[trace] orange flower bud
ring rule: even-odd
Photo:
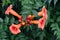
[[[42,15],[43,13],[42,12],[38,12],[38,16],[44,16]]]
[[[36,16],[32,15],[28,15],[26,19],[26,24],[29,25],[30,25],[30,21]]]
[[[21,26],[25,25],[25,22],[20,23],[23,25]]]
[[[32,19],[36,16],[32,15],[28,15],[27,18],[30,18]]]

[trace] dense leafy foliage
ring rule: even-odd
[[[59,6],[60,8],[60,4],[59,0],[0,0],[0,40],[60,40],[60,9]],[[36,18],[34,19],[38,19],[41,18],[37,16],[37,13],[41,10],[42,6],[46,6],[48,13],[47,11],[48,17],[48,21],[47,19],[46,24],[44,30],[38,29],[40,28],[36,27],[38,26],[33,24],[29,26],[23,26],[20,28],[22,32],[20,34],[16,35],[14,35],[10,32],[9,27],[12,23],[18,24],[19,23],[17,18],[15,16],[11,15],[6,15],[5,12],[7,8],[11,3],[13,5],[13,9],[17,12],[23,16],[23,21],[26,21],[27,14],[28,15],[32,14],[35,15]]]

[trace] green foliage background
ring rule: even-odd
[[[0,0],[0,40],[60,40],[60,1],[58,0]],[[39,29],[38,26],[33,24],[29,26],[25,26],[20,28],[22,32],[20,34],[16,35],[14,35],[10,32],[9,27],[12,23],[18,24],[19,23],[17,18],[15,16],[11,15],[6,15],[5,12],[7,8],[11,3],[13,5],[13,9],[21,15],[23,16],[23,20],[25,21],[25,20],[27,16],[27,15],[32,14],[33,14],[37,17],[34,19],[38,19],[41,18],[37,16],[37,14],[40,10],[41,11],[42,6],[46,6],[48,13],[47,11],[48,17],[48,18],[46,22],[45,29],[43,30]]]

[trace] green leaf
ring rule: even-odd
[[[54,27],[50,30],[56,30],[56,27]]]
[[[57,31],[54,31],[54,35],[58,34],[57,33]]]
[[[2,6],[4,6],[12,2],[9,0],[2,0]]]
[[[2,2],[2,6],[4,6],[6,2],[5,1],[7,0],[3,0]]]
[[[9,18],[6,16],[4,20],[4,23],[7,24],[9,23]]]
[[[30,4],[27,2],[30,0],[25,1],[27,0],[22,0],[22,5]]]
[[[3,29],[4,31],[7,30],[7,25],[9,24],[4,24],[3,22]]]
[[[25,34],[21,33],[20,34],[16,36],[15,40],[28,40],[28,38]]]
[[[24,38],[26,36],[22,33],[19,33],[21,34],[17,36],[20,38]]]
[[[14,23],[15,19],[12,15],[12,17],[11,17],[9,22],[10,24]]]
[[[14,40],[14,36],[16,35],[12,35],[11,38],[11,40]]]
[[[60,22],[60,15],[57,19],[57,22]]]
[[[54,22],[54,19],[50,19],[50,22]]]
[[[55,6],[58,0],[54,0],[54,4]]]
[[[26,9],[22,10],[24,11],[21,11],[22,16],[23,15],[27,15],[31,14],[30,10]]]
[[[24,4],[23,9],[26,9],[31,10],[32,8],[32,6],[30,5],[25,5]]]
[[[35,5],[34,3],[34,8],[37,9],[38,9],[38,8],[43,6],[43,3],[40,1],[36,1]]]
[[[7,36],[8,37],[6,34],[7,33],[1,30],[0,31],[0,40],[8,40]]]
[[[41,7],[43,5],[41,1],[35,3],[38,5],[35,5]]]
[[[59,27],[57,23],[53,23],[52,25],[51,23],[52,30],[54,30],[54,35],[57,35],[57,39],[59,39],[60,37],[60,31]]]
[[[48,0],[49,5],[48,3],[49,6],[52,0]]]
[[[44,0],[44,3],[48,2],[46,1],[48,0]]]
[[[35,10],[32,10],[33,15],[36,17],[39,16],[37,14],[39,13]]]
[[[1,22],[0,25],[0,30],[3,30],[3,26]]]
[[[27,33],[29,30],[29,26],[27,26],[26,29]]]
[[[57,23],[52,23],[50,27],[53,29],[50,30],[57,31],[58,31],[59,27]]]
[[[1,19],[0,17],[0,23],[4,22],[3,21],[2,17]]]
[[[29,2],[30,4],[34,4],[34,0],[30,0]]]
[[[58,24],[57,23],[53,23],[49,26],[52,27],[58,27]]]
[[[57,39],[59,39],[60,37],[60,32],[57,32]]]
[[[11,3],[11,1],[9,0],[5,0],[8,2],[6,3]]]
[[[22,15],[23,17],[24,22],[26,20],[26,16],[28,15]]]

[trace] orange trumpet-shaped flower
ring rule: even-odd
[[[36,24],[38,24],[38,28],[41,28],[43,31],[45,24],[46,21],[45,18],[42,18],[38,20],[34,20],[29,23]]]
[[[42,19],[39,19],[38,28],[41,28],[43,31],[45,24],[46,20],[44,18],[40,18]]]
[[[41,12],[38,12],[38,16],[42,16],[46,18],[47,20],[47,9],[45,7],[44,5]]]
[[[9,14],[7,15],[11,14],[19,18],[19,21],[22,21],[22,16],[21,16],[16,12],[12,9],[12,5],[10,5],[5,12],[5,14]]]
[[[12,24],[9,28],[12,34],[17,34],[21,32],[22,31],[18,28],[22,26],[18,25]]]
[[[9,27],[9,28],[12,34],[17,34],[21,32],[21,30],[19,28],[23,25],[25,25],[25,23],[23,22],[17,25],[13,24]]]

